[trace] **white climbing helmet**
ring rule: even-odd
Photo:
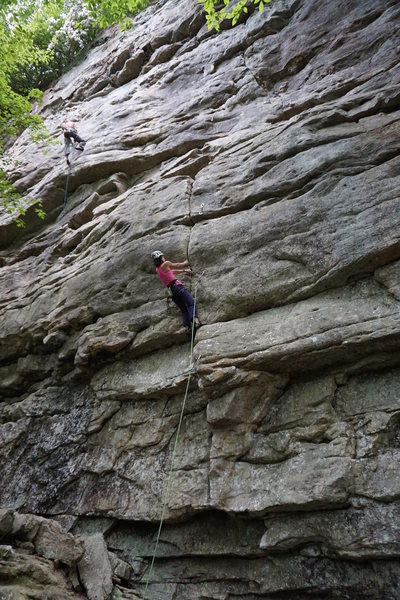
[[[153,261],[157,261],[163,256],[164,256],[163,252],[159,250],[155,250],[157,251],[152,252],[151,256],[153,260]]]

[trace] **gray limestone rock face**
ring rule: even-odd
[[[64,530],[57,522],[34,515],[19,513],[8,509],[0,509],[1,540],[9,543],[0,545],[0,600],[54,600],[63,598],[63,600],[84,600],[85,596],[75,589],[66,567],[74,568],[83,555],[84,551],[82,542],[76,537]]]
[[[279,551],[291,549],[296,547],[311,548],[320,555],[335,557],[344,557],[354,559],[365,559],[372,558],[376,555],[381,557],[398,558],[400,553],[399,536],[399,508],[396,502],[389,504],[368,502],[364,501],[354,507],[335,511],[334,515],[324,512],[318,512],[272,517],[265,521],[266,531],[261,539],[260,548]]]
[[[113,586],[112,581],[112,569],[106,545],[103,537],[100,532],[84,538],[85,552],[78,565],[79,575],[89,600],[107,600],[110,598]]]
[[[43,223],[28,209],[25,229],[19,230],[7,213],[0,213],[0,600],[139,600],[259,600],[397,600],[400,596],[399,500],[400,496],[400,216],[399,3],[393,0],[273,0],[262,11],[249,10],[234,29],[223,24],[221,32],[208,31],[201,5],[195,0],[159,0],[136,17],[133,30],[108,29],[93,49],[46,92],[38,110],[55,140],[65,117],[74,119],[88,145],[73,159],[64,203],[67,170],[60,146],[36,147],[26,131],[8,148],[9,176],[22,194],[41,198],[47,216]],[[160,249],[173,263],[189,259],[194,275],[182,280],[193,296],[204,324],[191,344],[178,309],[156,275],[150,253]]]

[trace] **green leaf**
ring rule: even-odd
[[[266,3],[268,3],[272,0],[239,0],[232,4],[229,0],[223,0],[224,7],[220,8],[221,3],[220,0],[198,0],[203,7],[209,29],[215,28],[216,32],[220,30],[220,23],[225,19],[230,19],[232,27],[237,24],[239,19],[242,14],[248,14],[248,5],[251,1],[256,7],[258,4],[259,11],[262,12]],[[231,10],[227,13],[227,9],[229,5]]]

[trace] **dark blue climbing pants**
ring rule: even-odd
[[[172,294],[172,298],[174,302],[179,308],[182,314],[182,322],[183,326],[190,326],[192,321],[193,317],[198,317],[197,308],[193,298],[187,289],[182,285],[173,285],[170,287]]]
[[[84,143],[86,143],[78,134],[73,128],[67,130],[64,134],[64,152],[67,157],[70,153],[70,146],[73,144],[72,139],[76,141],[74,142],[86,144]]]

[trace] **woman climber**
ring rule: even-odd
[[[76,143],[75,148],[83,152],[86,141],[84,140],[78,135],[76,122],[70,121],[66,121],[61,124],[61,128],[63,132],[64,136],[64,152],[66,159],[67,164],[70,165],[69,155],[70,153],[70,148],[73,143],[73,139]]]
[[[192,270],[183,268],[189,266],[188,259],[181,263],[173,263],[165,259],[164,254],[160,251],[156,249],[151,255],[157,270],[158,275],[164,285],[166,285],[171,291],[173,300],[181,311],[182,315],[182,320],[183,326],[187,327],[188,331],[191,332],[192,322],[194,319],[194,333],[203,325],[198,318],[197,307],[193,298],[182,282],[175,278],[176,273],[192,274]]]

